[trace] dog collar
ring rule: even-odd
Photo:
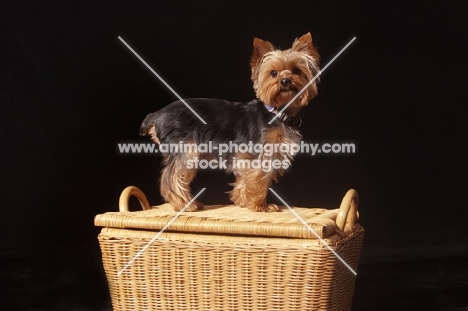
[[[292,127],[300,128],[298,127],[300,127],[302,123],[302,119],[298,116],[296,117],[288,114],[284,112],[280,112],[273,106],[269,104],[264,104],[266,109],[270,112],[276,115],[278,119],[286,125]]]

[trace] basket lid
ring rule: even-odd
[[[163,229],[172,232],[201,233],[258,236],[285,237],[310,239],[325,238],[342,229],[337,223],[339,221],[341,209],[328,210],[321,208],[307,208],[293,207],[294,211],[306,222],[307,226],[287,207],[279,207],[279,212],[268,213],[254,212],[247,209],[232,205],[215,205],[205,206],[202,211],[177,213],[169,203],[161,205],[150,207],[143,193],[138,188],[131,186],[122,191],[120,212],[109,212],[97,215],[94,220],[95,226],[118,228],[149,230],[157,231]],[[132,212],[128,210],[128,200],[132,195],[136,196],[145,210]]]

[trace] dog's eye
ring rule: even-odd
[[[299,75],[303,72],[301,70],[297,68],[293,68],[292,73],[296,75]]]
[[[273,77],[277,77],[278,73],[276,70],[272,70],[271,72],[271,76]]]

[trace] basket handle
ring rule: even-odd
[[[119,210],[120,212],[124,212],[129,211],[129,200],[131,196],[135,196],[138,200],[143,210],[147,210],[150,209],[150,205],[144,193],[138,188],[134,186],[127,186],[122,192],[119,199]]]
[[[342,200],[336,220],[336,223],[339,229],[345,233],[348,233],[352,231],[354,225],[358,219],[358,209],[359,199],[357,191],[351,188],[345,195]]]

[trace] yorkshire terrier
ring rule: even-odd
[[[301,136],[298,130],[301,120],[297,113],[316,96],[319,70],[319,55],[312,42],[311,34],[307,33],[294,41],[291,48],[286,50],[276,49],[270,42],[255,38],[253,42],[253,52],[250,63],[252,80],[257,99],[247,102],[234,102],[217,99],[185,99],[185,103],[181,101],[176,101],[157,111],[146,116],[140,128],[140,135],[149,135],[156,144],[212,144],[211,152],[203,153],[198,150],[187,152],[172,152],[163,153],[164,160],[160,183],[161,195],[179,212],[193,199],[190,189],[190,184],[196,174],[197,169],[186,164],[192,159],[218,159],[219,154],[217,146],[224,143],[241,144],[300,144]],[[261,151],[240,152],[239,150],[221,155],[228,162],[227,173],[234,173],[236,180],[230,193],[230,200],[237,206],[246,207],[253,211],[275,212],[279,210],[276,204],[267,204],[266,199],[269,186],[285,172],[284,166],[268,170],[245,166],[241,167],[233,164],[236,160],[291,161],[294,153],[277,151],[269,154]],[[187,206],[186,211],[194,211],[203,208],[203,204],[196,201]],[[185,104],[186,102],[206,123],[205,125]]]

